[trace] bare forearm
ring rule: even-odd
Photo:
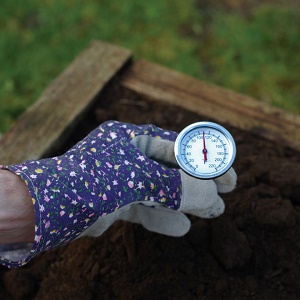
[[[10,243],[29,242],[33,242],[34,238],[34,229],[35,219],[32,201],[26,185],[19,176],[7,170],[0,170],[0,243]]]

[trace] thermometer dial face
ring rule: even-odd
[[[192,124],[182,130],[179,134],[175,142],[174,150],[176,159],[180,167],[187,173],[195,177],[202,179],[210,179],[218,177],[226,173],[231,166],[235,158],[236,152],[236,148],[234,140],[230,133],[222,126],[212,122],[199,122]]]

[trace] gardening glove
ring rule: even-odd
[[[10,267],[17,267],[25,264],[38,253],[59,246],[66,244],[81,236],[99,236],[115,221],[119,219],[136,222],[141,224],[150,230],[175,236],[179,236],[187,232],[190,227],[190,221],[183,213],[189,213],[202,217],[216,217],[224,211],[224,204],[217,192],[228,192],[235,187],[236,176],[233,170],[217,180],[203,181],[190,177],[177,168],[170,168],[175,162],[173,151],[173,143],[176,138],[176,133],[158,128],[152,125],[137,126],[129,124],[110,121],[102,124],[81,141],[62,156],[36,161],[28,161],[23,164],[9,166],[5,167],[21,177],[26,183],[33,202],[36,221],[34,242],[31,248],[26,247],[18,259],[14,255],[14,261],[7,255],[0,253],[2,257],[1,263]]]
[[[191,225],[190,221],[184,213],[188,213],[203,218],[212,218],[217,217],[224,212],[225,206],[223,201],[217,193],[226,193],[232,191],[236,185],[237,176],[233,168],[230,168],[227,173],[220,177],[213,180],[201,180],[188,175],[181,170],[178,170],[182,182],[181,193],[181,203],[177,211],[155,202],[135,202],[99,219],[81,235],[97,236],[101,235],[111,224],[118,220],[128,221],[140,224],[147,229],[154,232],[171,236],[181,236],[186,234],[189,230]],[[134,145],[149,158],[159,162],[164,165],[169,166],[178,167],[174,154],[174,141],[177,137],[171,136],[171,132],[165,131],[165,134],[169,134],[170,141],[165,138],[158,138],[148,134],[140,135],[133,138],[130,143]]]

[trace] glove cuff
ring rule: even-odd
[[[92,205],[85,201],[56,177],[55,174],[51,174],[48,168],[55,159],[48,159],[40,161],[30,161],[23,164],[9,166],[4,168],[9,170],[20,176],[26,184],[32,199],[35,215],[35,238],[31,249],[27,246],[26,251],[18,251],[19,257],[14,254],[13,259],[9,259],[10,255],[2,255],[1,260],[1,264],[12,268],[23,266],[36,255],[40,252],[68,243],[76,238],[93,223],[100,217],[96,215]]]

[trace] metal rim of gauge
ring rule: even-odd
[[[229,131],[222,126],[216,123],[208,121],[202,121],[191,124],[183,129],[179,134],[175,142],[174,148],[174,152],[176,160],[182,170],[196,178],[203,179],[211,179],[219,177],[224,174],[229,170],[233,163],[235,159],[236,153],[236,146],[233,138]],[[185,161],[181,152],[183,145],[183,140],[192,132],[196,130],[203,128],[209,128],[213,129],[222,134],[225,138],[228,144],[228,155],[229,157],[226,162],[225,166],[220,167],[220,169],[210,173],[210,174],[201,173],[201,172],[193,170],[187,166],[187,162]]]

